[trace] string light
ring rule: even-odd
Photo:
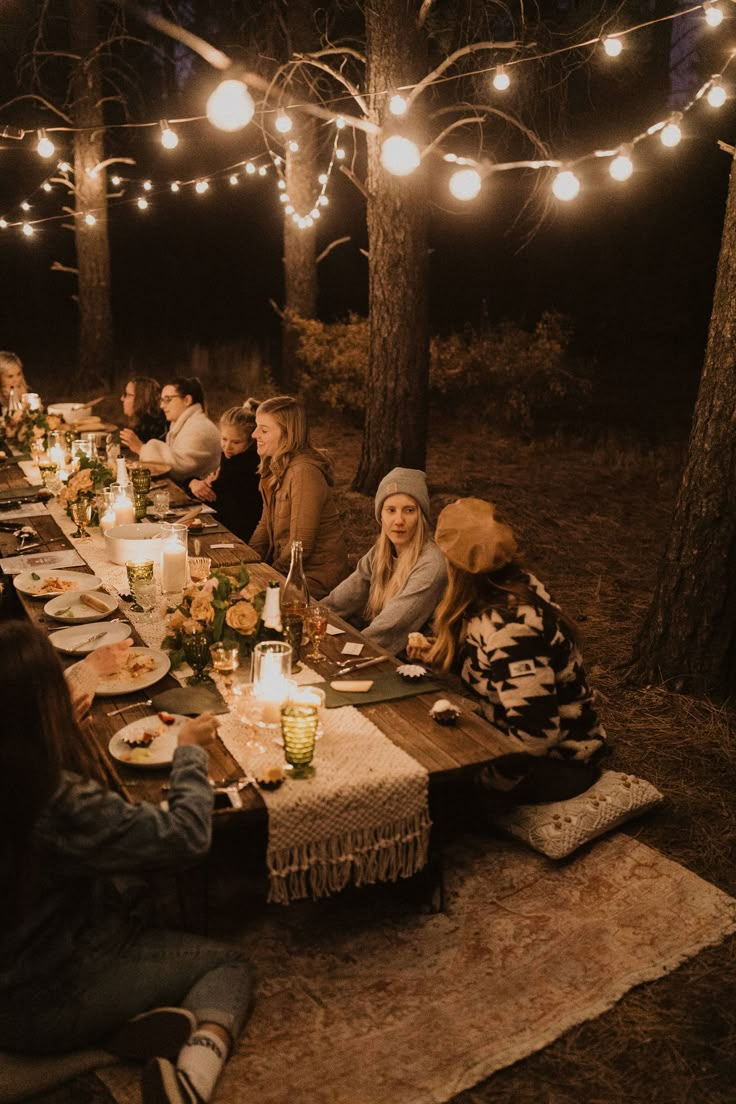
[[[329,203],[329,198],[324,194],[319,197],[317,201],[320,206],[327,206]]]
[[[199,195],[203,194],[207,192],[209,188],[209,182],[206,180],[198,180],[195,184],[195,190]]]
[[[170,150],[176,148],[179,142],[179,138],[175,131],[172,130],[167,121],[162,121],[160,124],[161,132],[160,139],[163,147]]]
[[[34,232],[34,228],[27,222],[22,225],[22,231],[24,235],[28,237],[32,236]]]
[[[705,13],[705,21],[709,26],[714,28],[720,25],[724,18],[724,14],[721,8],[712,0],[709,0],[703,5]]]
[[[264,177],[266,176],[267,172],[267,170],[265,166],[260,166],[257,171],[259,176]]]
[[[318,182],[322,185],[326,185],[328,181],[328,177],[326,173],[321,173],[318,177]]]
[[[206,108],[207,119],[217,128],[227,132],[233,132],[244,128],[251,120],[255,111],[255,104],[245,84],[240,80],[230,78],[222,81],[208,98]]]
[[[602,41],[604,50],[609,57],[614,58],[619,57],[623,49],[623,42],[619,37],[613,36],[604,36],[601,41]]]
[[[23,201],[20,205],[21,209],[26,212],[30,211],[31,207],[30,203],[27,201]]]
[[[662,129],[660,135],[660,140],[665,147],[672,148],[678,145],[682,138],[682,132],[679,124],[681,117],[681,113],[674,113],[670,118],[668,122]]]
[[[63,161],[58,164],[58,168],[61,173],[66,174],[71,173],[71,166],[67,161]]]
[[[252,175],[256,173],[256,166],[251,162],[249,161],[245,163],[245,170],[248,175]]]
[[[281,192],[279,196],[279,199],[282,203],[287,204],[289,203],[289,197],[287,193],[285,192]]]
[[[142,186],[144,190],[148,192],[152,190],[153,186],[152,182],[149,180],[145,180]]]
[[[725,104],[727,97],[725,89],[722,84],[720,76],[716,74],[711,78],[710,87],[706,96],[707,101],[711,107],[718,108]]]
[[[299,151],[299,144],[293,140],[288,143],[288,148],[290,152],[295,153]]]
[[[448,186],[451,193],[456,199],[464,201],[470,201],[476,198],[480,192],[482,180],[480,175],[476,169],[462,169],[453,173],[450,177]]]
[[[335,149],[335,157],[339,160],[345,159],[346,154],[344,148],[339,147]]]
[[[175,181],[170,184],[170,189],[172,193],[177,193],[180,191],[180,187],[179,182]]]
[[[280,111],[276,117],[274,125],[277,131],[282,134],[286,134],[290,132],[293,126],[293,123],[289,115],[282,111]]]
[[[46,159],[53,156],[56,148],[54,144],[49,138],[44,129],[38,131],[38,141],[36,147],[36,151],[42,158]]]
[[[492,82],[493,86],[497,91],[506,91],[509,87],[511,82],[508,74],[503,65],[496,69]]]
[[[561,170],[555,177],[552,187],[553,193],[557,199],[567,202],[573,200],[578,194],[580,190],[580,180],[572,170]]]
[[[149,205],[148,200],[144,197],[139,197],[137,200],[137,205],[140,210],[144,210],[148,209]]]
[[[609,172],[612,178],[618,182],[623,182],[629,179],[633,172],[633,163],[630,156],[631,151],[631,147],[622,147],[620,152],[611,162],[609,166]]]
[[[111,178],[111,184],[115,187],[119,187],[121,183],[121,177],[118,175],[113,175]]]
[[[95,225],[97,221],[95,216],[91,213],[87,213],[84,220],[86,224],[91,227]]]
[[[8,223],[5,218],[0,218],[0,229],[3,230],[7,229],[8,225]]]
[[[410,174],[418,168],[421,160],[420,152],[416,144],[410,140],[400,135],[394,135],[384,141],[381,150],[381,160],[384,168],[392,174],[398,176],[405,176]],[[335,152],[339,157],[339,151]]]
[[[52,191],[52,185],[48,182],[50,181],[45,181],[42,185],[43,190],[48,193]]]
[[[335,120],[335,125],[338,130],[343,129],[346,125],[344,117],[338,115]]]
[[[232,185],[237,185],[239,182],[239,178],[237,174],[232,174],[229,178],[229,183]]]
[[[405,115],[408,109],[408,104],[405,98],[399,94],[395,94],[391,96],[389,103],[389,110],[392,115],[399,117]]]

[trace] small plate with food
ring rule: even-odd
[[[63,652],[68,654],[87,655],[101,646],[117,643],[127,638],[132,632],[131,626],[124,623],[112,623],[106,626],[102,626],[96,631],[84,626],[77,626],[65,628],[50,634],[49,639],[53,646]]]
[[[178,740],[178,732],[181,725],[187,718],[181,715],[160,712],[156,715],[137,719],[115,733],[109,743],[109,751],[113,759],[126,765],[146,769],[156,768],[171,764]]]
[[[112,696],[135,692],[148,687],[159,681],[170,669],[170,657],[161,650],[143,647],[133,647],[126,653],[120,670],[113,675],[101,678],[94,693],[101,696]]]
[[[95,575],[71,570],[60,570],[42,569],[25,571],[20,573],[14,577],[14,586],[21,593],[31,597],[41,597],[48,598],[77,591],[94,591],[102,585],[102,580]]]
[[[71,624],[82,624],[101,620],[117,610],[118,604],[117,599],[103,592],[83,591],[74,592],[70,595],[63,594],[53,598],[44,606],[44,613],[55,620]]]

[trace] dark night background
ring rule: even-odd
[[[653,138],[637,146],[635,176],[623,186],[610,181],[605,163],[591,163],[581,171],[582,194],[568,206],[556,202],[528,245],[523,245],[528,224],[514,225],[529,187],[521,173],[497,174],[487,181],[480,199],[464,208],[448,199],[440,160],[432,161],[436,205],[432,225],[431,314],[433,332],[442,333],[509,318],[531,327],[546,308],[559,310],[573,321],[575,353],[592,365],[601,394],[610,396],[613,424],[626,425],[627,412],[652,439],[686,427],[704,354],[730,162],[715,141],[733,137],[732,101],[717,113],[702,102],[687,117],[684,141],[668,152]],[[155,371],[188,364],[190,346],[249,339],[276,361],[279,325],[268,300],[282,301],[281,210],[272,170],[266,178],[249,177],[234,188],[221,176],[203,198],[188,189],[174,196],[163,186],[146,214],[127,204],[111,205],[109,222],[118,369],[134,354],[137,369]],[[52,370],[67,380],[74,371],[76,318],[71,275],[49,271],[53,260],[73,264],[71,232],[54,221],[27,240],[17,230],[1,232],[0,346],[20,352],[30,372]],[[669,85],[661,38],[657,64],[632,46],[612,70],[592,57],[568,82],[565,132],[555,143],[555,153],[612,147],[668,114]],[[363,200],[348,180],[335,172],[329,190],[330,204],[321,220],[318,250],[337,236],[350,235],[352,241],[335,249],[320,267],[320,316],[327,320],[367,310],[365,218]],[[180,147],[171,153],[160,149],[154,130],[116,132],[117,149],[139,161],[130,174],[163,182],[212,173],[246,157],[264,155],[255,129],[230,137],[199,123],[180,127]],[[1,143],[0,214],[8,211],[43,179],[45,167],[26,143]],[[35,108],[21,105],[1,113],[4,121],[36,120]],[[59,212],[59,190],[41,199],[32,214]],[[701,80],[724,60],[716,51],[697,68]],[[161,107],[147,102],[133,117],[157,119]],[[191,88],[185,112],[200,113],[203,103]],[[12,69],[4,65],[3,99],[13,93]]]

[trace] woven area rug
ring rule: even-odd
[[[616,834],[561,867],[512,843],[477,838],[454,847],[447,855],[448,902],[445,914],[423,915],[387,893],[362,901],[338,899],[271,910],[247,931],[240,942],[249,948],[261,976],[259,1001],[244,1039],[228,1067],[215,1098],[219,1104],[441,1104],[499,1069],[544,1047],[576,1024],[600,1015],[634,985],[658,978],[736,929],[736,901],[680,866],[624,834]],[[120,1104],[140,1104],[137,1070],[115,1066],[98,1074]]]

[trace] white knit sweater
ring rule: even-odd
[[[140,460],[168,464],[172,478],[179,480],[204,477],[219,467],[221,453],[220,434],[216,425],[207,417],[199,403],[193,403],[169,427],[165,441],[151,439],[142,446]]]

